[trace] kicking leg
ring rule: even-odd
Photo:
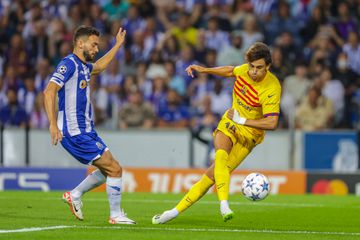
[[[213,166],[211,166],[198,182],[194,184],[190,190],[189,191],[176,206],[176,207],[170,210],[166,211],[161,214],[155,215],[152,220],[153,225],[154,224],[163,224],[177,217],[179,213],[183,212],[184,211],[191,206],[201,198],[205,194],[206,194],[210,187],[213,186],[214,182],[213,177]]]
[[[166,211],[161,214],[155,215],[152,220],[153,224],[163,224],[177,217],[181,213],[190,207],[206,194],[206,192],[215,184],[214,177],[214,170],[215,166],[213,163],[206,171],[200,180],[192,186],[192,187],[181,200],[173,209]],[[243,161],[250,152],[252,148],[248,149],[249,148],[244,147],[240,144],[235,144],[231,151],[230,155],[229,153],[227,168],[230,173],[237,168],[239,164]]]

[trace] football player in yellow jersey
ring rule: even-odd
[[[220,204],[220,212],[224,221],[228,221],[234,217],[234,213],[230,208],[228,202],[230,174],[246,157],[256,145],[263,141],[265,130],[273,130],[277,129],[280,106],[281,87],[279,81],[269,70],[272,61],[270,51],[267,45],[263,43],[257,42],[250,47],[246,53],[246,59],[247,63],[239,66],[228,66],[209,68],[196,65],[191,65],[185,70],[189,75],[193,77],[193,71],[201,72],[226,77],[236,77],[233,92],[233,106],[223,116],[214,133],[215,157],[215,163],[207,169],[201,179],[197,182],[174,208],[154,216],[152,220],[153,224],[163,224],[173,219],[200,199],[208,190],[215,183]]]

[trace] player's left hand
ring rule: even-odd
[[[124,30],[121,28],[120,28],[116,36],[116,43],[120,45],[122,45],[125,40],[126,32],[126,30]]]
[[[234,122],[241,125],[244,125],[246,121],[246,118],[240,116],[239,112],[235,109],[231,108],[232,109],[229,109],[227,113],[227,117],[233,121]]]
[[[232,108],[227,111],[227,116],[229,119],[233,119],[234,115],[234,109]]]

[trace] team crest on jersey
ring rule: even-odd
[[[245,95],[248,89],[247,90],[246,86],[243,86],[240,90],[240,92],[244,95]]]
[[[80,89],[83,89],[87,87],[87,81],[85,80],[81,80],[79,85]]]
[[[96,142],[97,147],[101,150],[104,148],[103,144],[99,143],[101,142]]]
[[[57,69],[58,73],[63,74],[65,74],[67,70],[67,67],[64,65],[62,65]]]

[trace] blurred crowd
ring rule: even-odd
[[[105,72],[93,77],[91,84],[95,125],[103,129],[149,128],[179,128],[190,127],[194,129],[214,128],[224,111],[231,107],[234,79],[227,79],[205,74],[197,74],[194,79],[186,75],[185,68],[191,64],[199,64],[209,67],[228,65],[241,65],[244,61],[244,53],[251,44],[257,41],[265,42],[271,47],[273,60],[271,70],[279,79],[283,87],[281,108],[280,127],[285,128],[294,127],[308,131],[337,128],[360,128],[360,0],[340,1],[320,0],[57,0],[32,1],[28,0],[1,0],[0,5],[0,122],[6,126],[26,126],[39,129],[48,129],[48,124],[43,105],[43,91],[47,84],[52,72],[61,59],[72,52],[72,33],[80,25],[92,25],[102,32],[99,57],[112,47],[117,30],[121,27],[127,30],[126,42]]]

